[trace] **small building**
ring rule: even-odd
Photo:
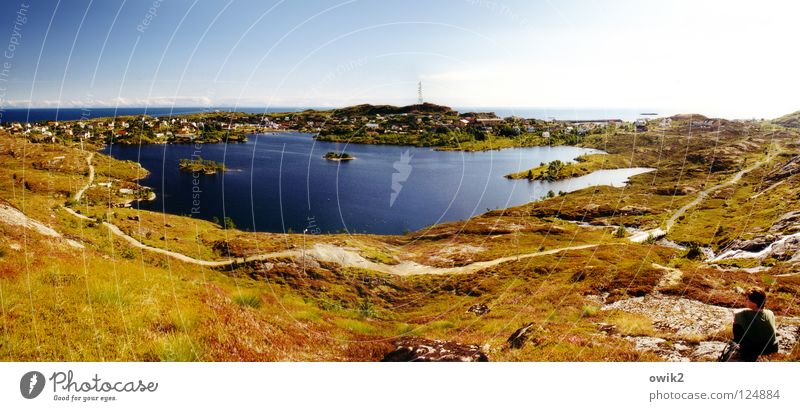
[[[487,126],[500,125],[505,123],[505,120],[500,118],[478,118],[474,120],[477,124]]]

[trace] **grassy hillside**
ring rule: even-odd
[[[416,104],[405,106],[379,105],[364,104],[332,110],[331,115],[335,117],[372,116],[378,115],[401,114],[415,113],[416,114],[441,114],[456,115],[457,113],[452,108],[445,106],[429,103]]]
[[[785,341],[797,333],[799,279],[797,258],[774,255],[713,261],[697,253],[699,248],[718,254],[773,233],[791,234],[795,228],[785,213],[800,209],[800,180],[791,170],[800,153],[796,132],[753,123],[726,123],[721,129],[687,132],[686,120],[676,119],[668,131],[589,136],[582,144],[609,152],[609,161],[657,168],[656,172],[633,177],[629,186],[591,188],[505,210],[496,210],[463,222],[446,223],[401,236],[247,233],[192,218],[117,207],[131,198],[123,188],[136,188],[146,169],[95,153],[91,160],[97,176],[77,202],[74,195],[91,180],[86,151],[69,145],[36,143],[5,135],[0,136],[0,356],[3,360],[292,361],[376,361],[391,351],[399,338],[410,336],[476,345],[493,361],[658,361],[672,358],[713,359],[701,351],[724,343],[731,318],[726,308],[742,306],[741,291],[755,285],[767,289]],[[632,242],[627,237],[639,230],[664,229],[672,216],[677,216],[664,241]],[[800,351],[790,344],[770,360],[798,360]],[[528,326],[522,345],[510,344],[507,339],[522,326]],[[606,167],[600,156],[579,164]],[[128,239],[109,229],[116,226]]]
[[[794,112],[783,116],[776,119],[772,120],[773,123],[786,127],[793,128],[800,128],[800,111]]]

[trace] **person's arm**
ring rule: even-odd
[[[734,322],[732,327],[733,335],[733,341],[737,343],[737,344],[740,343],[744,335],[744,329],[741,325],[737,323],[735,314],[734,316]]]

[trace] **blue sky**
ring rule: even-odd
[[[799,7],[789,2],[638,2],[441,0],[437,1],[209,0],[68,0],[24,1],[6,0],[0,6],[0,45],[6,53],[0,56],[2,107],[188,106],[234,105],[243,106],[336,106],[366,102],[404,104],[416,101],[416,83],[423,81],[426,101],[461,107],[552,107],[665,108],[733,117],[772,117],[798,109],[800,58],[794,50],[800,31],[795,21]],[[156,9],[147,26],[142,26],[150,9]],[[23,25],[17,18],[22,7],[25,17]]]

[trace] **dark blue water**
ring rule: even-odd
[[[141,184],[154,188],[157,195],[156,201],[139,203],[140,208],[209,219],[230,216],[238,227],[250,230],[276,232],[315,230],[322,232],[348,231],[361,233],[398,234],[442,222],[462,220],[489,210],[522,204],[543,197],[549,190],[569,192],[592,185],[605,184],[622,185],[630,175],[641,173],[644,169],[610,170],[560,182],[533,182],[504,179],[505,174],[557,159],[569,161],[581,154],[598,151],[573,147],[539,147],[475,153],[434,151],[426,148],[374,145],[352,145],[314,141],[310,135],[298,133],[280,133],[272,135],[254,135],[244,144],[112,146],[105,149],[115,157],[139,162],[152,173]],[[223,162],[234,171],[210,176],[196,176],[178,170],[178,160],[194,155]],[[344,150],[358,158],[349,162],[333,162],[322,159],[326,152]]]
[[[235,108],[227,107],[208,107],[204,108],[194,107],[154,107],[150,108],[134,107],[122,107],[118,108],[42,108],[22,109],[17,108],[0,110],[0,123],[22,122],[57,121],[66,121],[107,117],[126,116],[146,114],[156,117],[162,117],[175,116],[216,110],[224,112],[236,111],[254,113],[285,112],[293,112],[306,110],[311,107],[239,107]],[[318,109],[326,109],[323,107],[314,107]]]

